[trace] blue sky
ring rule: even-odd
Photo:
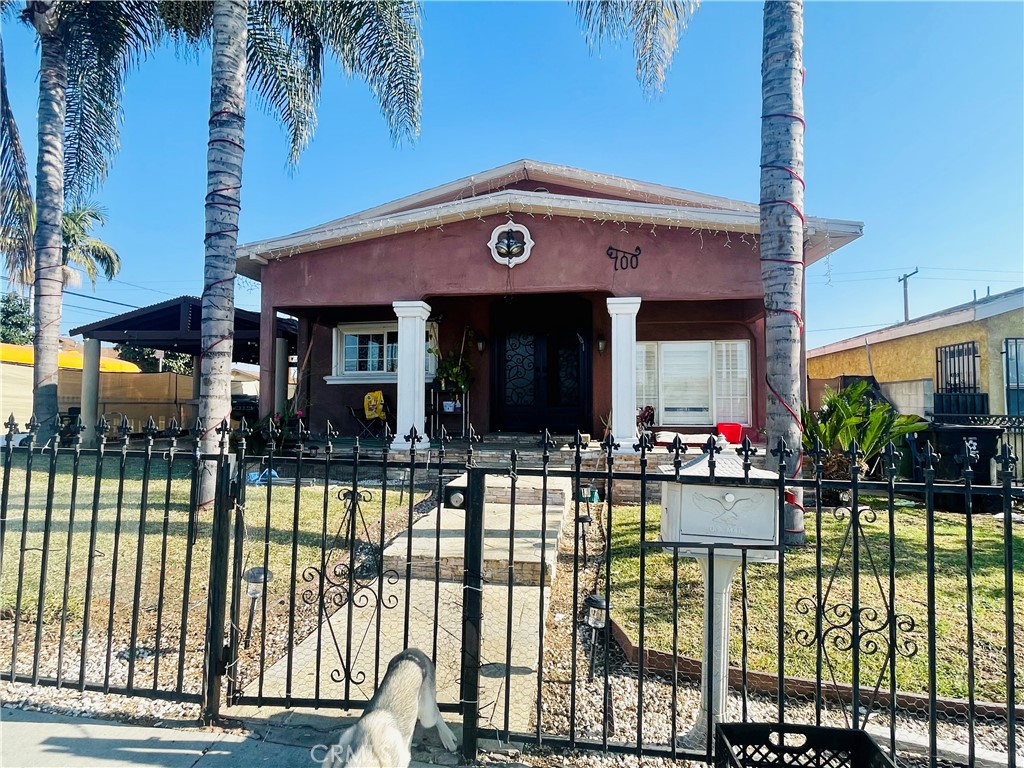
[[[251,103],[248,118],[240,242],[286,233],[524,157],[757,202],[758,194],[761,4],[706,2],[683,37],[662,96],[647,101],[637,85],[629,46],[607,47],[591,56],[566,3],[425,3],[423,17],[423,121],[419,141],[395,147],[367,89],[333,70],[326,80],[317,135],[295,170],[286,166],[287,140],[279,127]],[[909,283],[912,318],[1024,283],[1024,3],[808,3],[805,14],[807,210],[812,215],[864,221],[865,237],[808,270],[808,343],[812,347],[902,320],[902,288],[897,276],[921,268]],[[209,96],[209,57],[182,59],[169,49],[158,52],[128,80],[121,151],[96,199],[107,208],[109,223],[99,234],[118,250],[125,265],[117,282],[82,287],[66,298],[64,330],[127,309],[95,298],[137,306],[201,290],[206,126]],[[34,170],[38,55],[29,29],[8,21],[3,29],[11,99]],[[258,309],[258,288],[239,286],[238,304]]]

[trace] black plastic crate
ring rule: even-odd
[[[725,723],[716,727],[715,768],[766,768],[776,766],[806,766],[810,768],[895,768],[894,763],[865,731],[791,724]]]

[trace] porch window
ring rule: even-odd
[[[334,341],[332,375],[324,378],[329,383],[344,383],[361,382],[372,383],[397,381],[398,337],[398,323],[384,323],[380,324],[353,324],[339,325],[335,330]],[[425,371],[428,380],[432,380],[436,367],[436,358],[428,351],[437,346],[430,341],[436,332],[436,325],[430,324],[427,329],[425,344],[427,348]]]
[[[638,342],[636,355],[637,407],[655,406],[657,424],[664,426],[708,426],[724,421],[750,425],[751,401],[749,346],[748,341],[665,341],[661,342]]]

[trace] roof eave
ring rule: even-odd
[[[757,212],[758,206],[754,204],[638,180],[527,159],[523,159],[474,174],[346,216],[292,233],[292,236],[328,231],[349,223],[430,206],[448,199],[487,194],[499,188],[524,180],[553,184],[576,185],[588,191],[610,195],[629,195],[645,198],[646,202],[751,212]]]
[[[330,230],[300,233],[242,246],[238,250],[238,272],[258,281],[259,268],[269,260],[360,241],[438,226],[488,215],[517,213],[556,216],[588,217],[592,220],[640,223],[676,227],[708,228],[720,231],[754,234],[759,232],[759,214],[755,211],[730,211],[682,206],[659,205],[521,191],[503,191],[372,218],[346,222]],[[860,236],[864,225],[858,222],[808,218],[809,264]]]

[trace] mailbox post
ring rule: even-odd
[[[778,546],[778,504],[775,487],[739,485],[744,479],[743,463],[738,457],[718,456],[715,463],[715,483],[711,483],[706,454],[680,467],[680,476],[705,478],[709,483],[678,483],[671,479],[662,483],[661,537],[664,542],[685,543],[693,546],[665,548],[670,552],[697,560],[702,570],[705,592],[701,702],[695,726],[679,740],[689,747],[704,747],[708,742],[708,727],[725,720],[728,697],[730,602],[733,580],[743,558],[740,549],[715,549],[706,545],[725,544],[756,546]],[[748,550],[747,562],[778,562],[778,552],[770,550]],[[778,480],[777,473],[751,467],[749,478]],[[674,468],[664,466],[658,470],[665,474],[674,474]]]

